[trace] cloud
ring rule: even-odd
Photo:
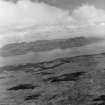
[[[88,25],[86,24],[90,25],[94,25],[101,24],[103,22],[105,22],[105,11],[101,9],[97,9],[95,6],[91,5],[82,5],[82,6],[77,9],[76,8],[73,12],[73,15],[76,20],[79,24]]]
[[[77,8],[70,13],[69,10],[64,10],[60,8],[55,7],[47,4],[43,2],[33,2],[30,0],[20,0],[15,3],[5,1],[1,0],[0,3],[0,26],[1,30],[6,29],[24,29],[24,27],[37,26],[40,28],[39,26],[43,27],[52,25],[55,26],[53,25],[60,27],[58,26],[63,26],[69,28],[76,28],[85,27],[91,25],[104,25],[105,23],[105,10],[99,9],[98,10],[95,6],[89,5],[85,5],[85,4],[78,8]]]
[[[30,0],[20,0],[15,3],[10,2],[1,0],[0,3],[0,46],[5,45],[3,44],[14,42],[18,40],[19,41],[25,41],[33,39],[35,40],[44,39],[49,39],[54,38],[52,39],[60,38],[73,37],[81,35],[77,33],[90,33],[88,36],[91,36],[92,34],[91,33],[94,33],[93,35],[97,34],[102,34],[102,37],[105,33],[105,10],[94,7],[96,6],[84,4],[70,12],[70,10],[66,10],[52,6],[43,2],[33,2]],[[49,35],[43,34],[36,34],[37,31],[37,33],[50,32],[48,31],[52,32],[52,34],[50,33]],[[65,32],[65,34],[61,34],[64,30]],[[62,31],[61,32],[59,35],[58,31]],[[83,35],[87,36],[86,34],[81,34]],[[56,32],[57,32],[57,34],[53,33]],[[67,35],[66,33],[67,31]]]
[[[40,2],[35,2],[35,3],[28,0],[21,0],[16,3],[17,4],[13,3],[4,1],[0,1],[0,24],[1,22],[0,26],[9,26],[11,25],[24,27],[23,26],[35,25],[56,24],[65,22],[65,21],[68,16],[68,11],[65,11],[61,9],[51,6],[49,6],[49,5],[42,2],[38,3]]]
[[[88,4],[84,5],[86,4],[83,5],[80,7],[76,9],[72,12],[72,17],[75,21],[75,25],[77,28],[76,32],[77,31],[81,31],[93,33],[97,35],[98,34],[102,35],[102,37],[104,33],[105,35],[105,29],[104,31],[105,27],[105,10],[97,8],[96,7],[92,5],[86,5]]]

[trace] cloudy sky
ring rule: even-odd
[[[95,35],[98,36],[102,36],[102,38],[105,34],[105,0],[0,0],[0,47],[8,43],[9,43],[17,41],[27,41],[34,38],[34,40],[57,38],[65,38],[65,33],[60,36],[58,33],[60,32],[62,33],[63,32],[70,33],[66,35],[66,37],[75,37],[75,35],[79,35],[78,33],[88,33],[88,35],[86,34],[84,35],[87,36]],[[57,34],[53,35],[55,31]],[[43,34],[45,33],[51,33],[49,34]]]

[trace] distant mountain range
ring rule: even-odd
[[[41,40],[33,42],[28,42],[14,43],[8,44],[4,46],[0,49],[0,56],[4,57],[11,56],[22,55],[26,54],[30,52],[39,52],[48,51],[56,49],[64,49],[78,47],[84,46],[90,44],[95,43],[102,40],[102,39],[94,37],[74,37],[76,38],[62,39],[46,40]]]

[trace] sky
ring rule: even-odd
[[[81,4],[86,4],[86,3],[91,5],[95,5],[97,7],[105,9],[105,0],[32,0],[30,1],[37,2],[35,1],[43,2],[47,3],[47,4],[55,6],[59,8],[69,9],[73,9],[79,6],[81,6]],[[15,3],[19,0],[4,0],[6,1],[10,1]]]
[[[105,0],[40,0],[38,1],[43,1],[50,4],[51,5],[53,5],[60,8],[69,9],[73,10],[74,9],[80,6],[82,5],[80,4],[84,4],[95,5],[96,7],[105,9]]]
[[[80,34],[76,35],[80,32],[85,33],[89,33],[88,35],[84,34],[83,35],[87,36],[91,36],[95,35],[96,36],[100,36],[104,37],[105,33],[105,9],[104,4],[105,6],[105,0],[17,0],[0,0],[0,47],[4,46],[6,44],[11,43],[17,41],[28,41],[28,40],[33,38],[34,36],[34,40],[40,40],[52,38],[56,39],[57,38],[65,38],[65,37],[65,35],[60,36],[59,34],[53,35],[55,34],[51,34],[51,33],[58,32],[68,32],[72,34],[68,34],[66,37],[73,37],[80,35]],[[50,34],[48,35],[42,33],[47,33],[49,32]]]

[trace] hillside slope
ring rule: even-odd
[[[2,67],[0,69],[1,73],[0,80],[0,95],[1,93],[0,99],[0,103],[4,105],[104,105],[105,103],[105,53],[99,53],[101,54],[84,55],[80,56],[60,58],[50,61],[41,62],[37,63],[29,63],[21,65],[14,65]]]

